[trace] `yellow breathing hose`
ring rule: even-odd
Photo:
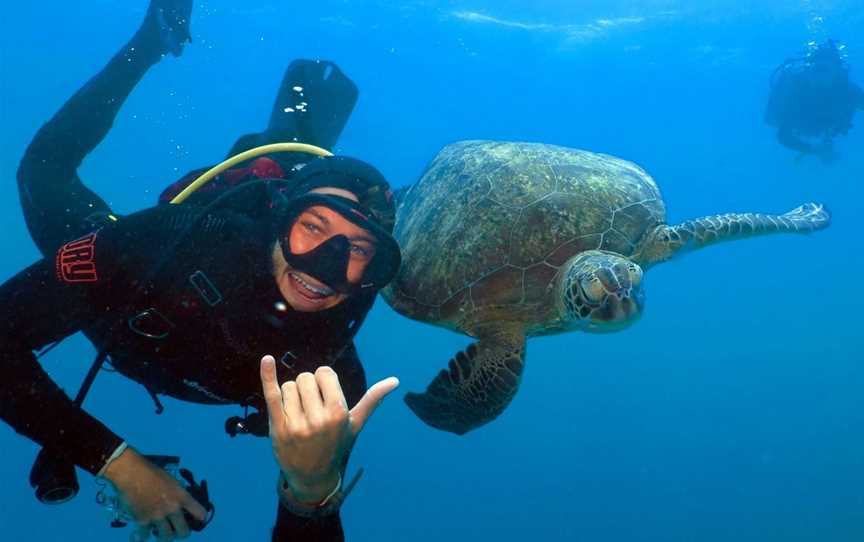
[[[285,142],[265,145],[253,148],[236,155],[211,168],[196,179],[169,202],[173,204],[181,203],[202,186],[224,171],[237,164],[264,154],[280,152],[301,152],[321,156],[334,156],[330,151],[310,144]]]

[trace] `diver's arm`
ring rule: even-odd
[[[268,355],[261,359],[261,381],[269,417],[270,435],[274,456],[281,470],[277,490],[282,507],[285,511],[280,510],[273,540],[287,540],[289,534],[305,533],[303,529],[325,528],[331,537],[322,540],[341,540],[341,526],[337,514],[342,501],[352,488],[354,481],[343,485],[343,475],[349,455],[357,436],[371,415],[387,394],[398,386],[398,380],[392,377],[383,380],[372,386],[350,410],[336,371],[328,366],[319,367],[314,373],[302,373],[293,381],[286,382],[280,386],[277,380],[274,357]]]
[[[52,450],[59,452],[80,467],[94,474],[98,473],[111,455],[122,442],[121,438],[75,404],[41,367],[32,352],[78,331],[96,316],[88,301],[87,286],[66,284],[56,278],[54,261],[41,260],[0,286],[0,306],[3,312],[0,324],[0,417],[17,432]]]
[[[0,418],[21,434],[44,446],[51,454],[71,462],[92,474],[103,476],[114,484],[138,525],[138,533],[148,535],[154,529],[167,537],[169,520],[175,532],[185,538],[188,532],[183,509],[203,521],[207,512],[175,479],[132,449],[125,447],[123,440],[95,418],[76,405],[40,366],[32,351],[64,338],[103,317],[104,307],[93,303],[92,291],[101,281],[116,280],[116,275],[103,265],[95,282],[71,282],[58,278],[64,271],[56,269],[53,261],[43,259],[0,286],[0,307],[5,312],[0,319]],[[113,302],[123,302],[117,295],[112,295]],[[130,286],[117,291],[135,289]]]
[[[277,516],[271,539],[272,542],[287,542],[303,539],[314,540],[324,542],[340,542],[344,540],[344,534],[339,509],[329,510],[328,514],[312,517],[303,516],[293,513],[283,505],[281,498],[277,508]],[[366,382],[364,370],[353,343],[349,343],[334,362],[334,366],[339,376],[339,380],[349,407],[356,405],[366,391]],[[345,469],[343,468],[341,475],[344,481],[345,475]]]
[[[314,540],[318,542],[340,542],[344,540],[344,533],[340,517],[338,512],[323,517],[302,517],[291,513],[280,503],[278,507],[276,523],[271,536],[271,542],[292,542],[302,540]]]

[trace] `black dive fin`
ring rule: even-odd
[[[335,63],[329,61],[297,59],[291,63],[285,73],[272,110],[266,134],[270,141],[297,141],[331,149],[335,146],[356,104],[359,93],[356,84],[344,74]]]
[[[307,143],[332,150],[349,118],[357,101],[359,93],[357,86],[333,62],[298,59],[292,62],[286,70],[272,110],[268,126],[264,132],[244,135],[236,141],[228,154],[229,157],[258,146],[280,142],[296,142]],[[281,163],[289,167],[298,160],[274,156]]]

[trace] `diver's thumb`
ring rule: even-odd
[[[395,377],[390,377],[378,382],[368,389],[367,391],[350,412],[350,417],[353,434],[356,435],[361,431],[366,422],[387,395],[398,387],[400,381]]]

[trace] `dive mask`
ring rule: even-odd
[[[291,268],[313,277],[338,293],[349,295],[365,290],[377,291],[384,287],[395,277],[401,262],[401,255],[398,245],[389,232],[379,225],[362,206],[349,199],[338,196],[318,193],[307,193],[284,203],[277,226],[280,246],[283,256]],[[304,212],[314,206],[322,206],[334,211],[347,220],[365,230],[375,239],[375,252],[368,264],[359,283],[350,283],[347,275],[351,256],[352,244],[344,234],[334,235],[307,252],[299,253],[290,246],[290,233]]]

